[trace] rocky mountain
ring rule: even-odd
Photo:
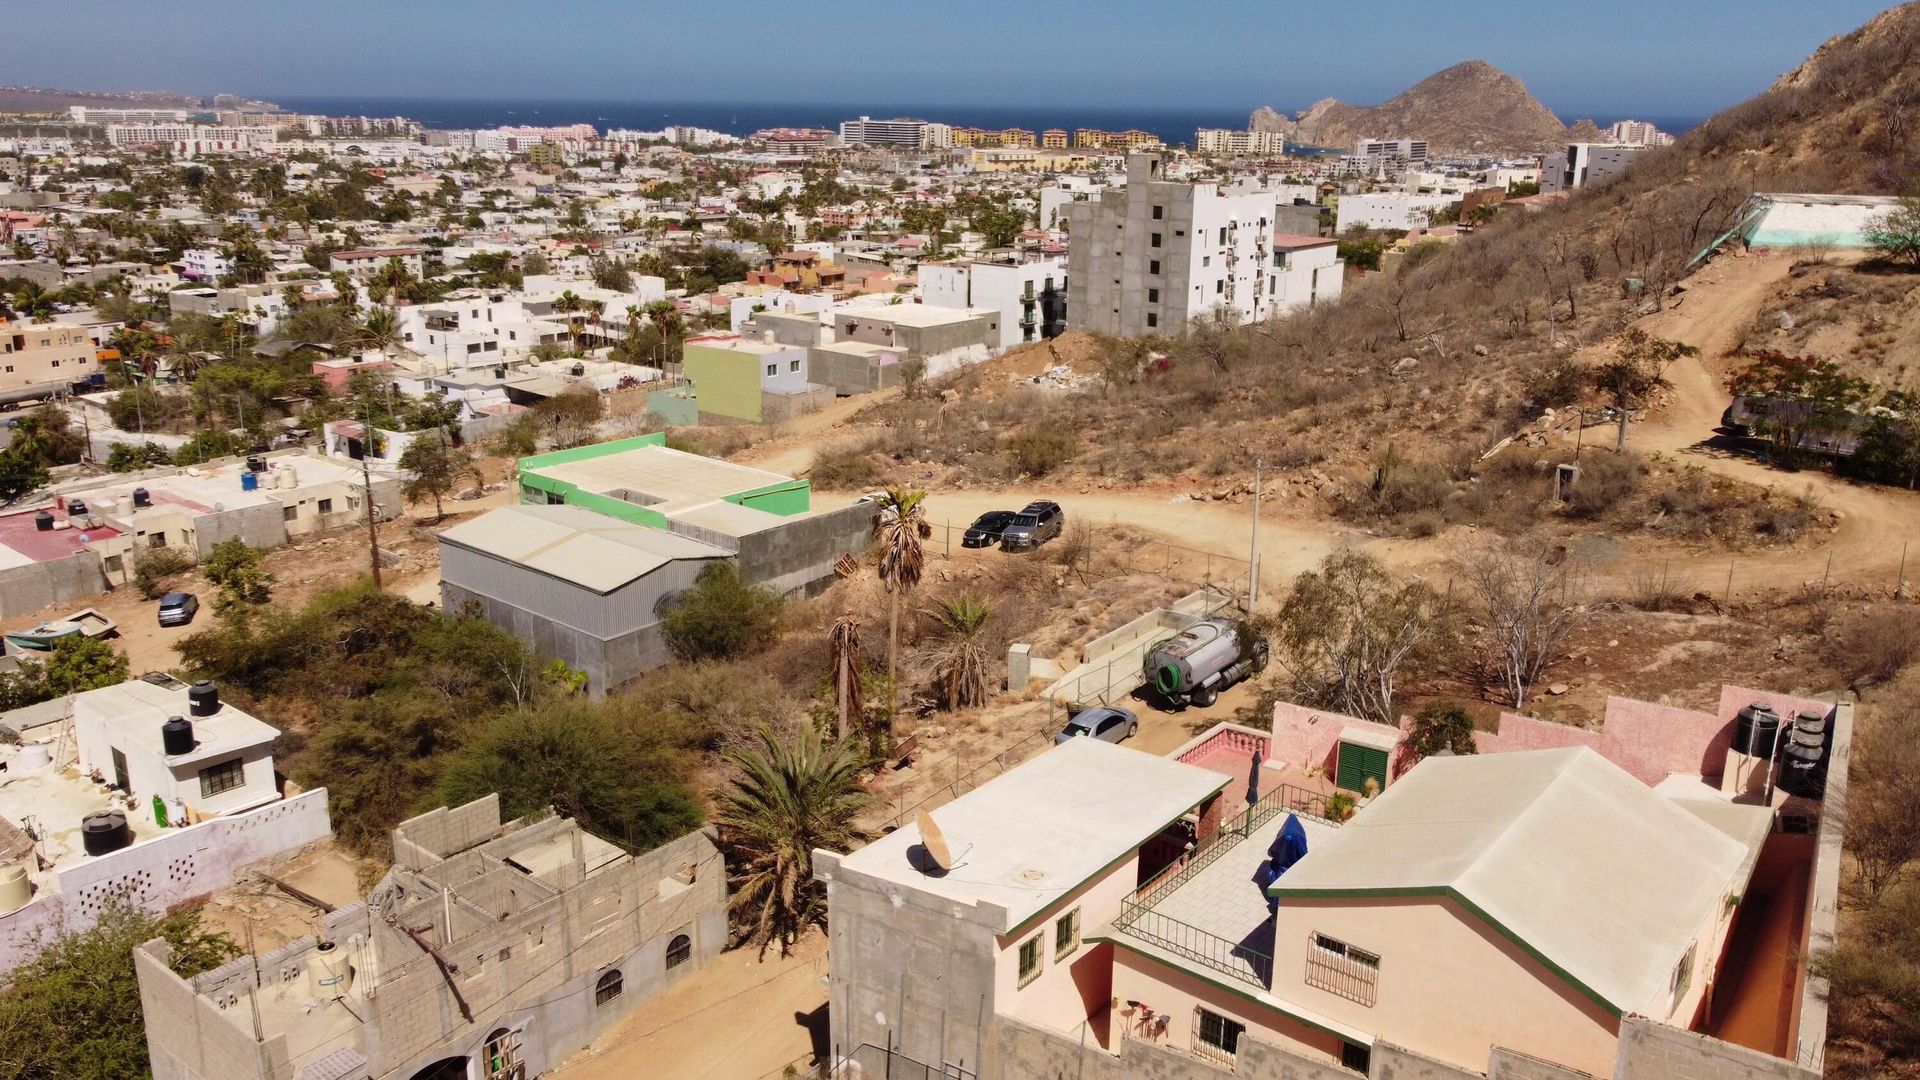
[[[1249,120],[1249,130],[1255,132],[1273,132],[1291,135],[1295,133],[1297,125],[1285,115],[1269,107],[1263,106],[1254,111]]]
[[[1473,60],[1439,71],[1379,106],[1355,105],[1329,98],[1316,102],[1291,122],[1293,128],[1257,126],[1289,123],[1283,115],[1264,107],[1253,114],[1254,130],[1292,130],[1301,143],[1342,148],[1364,138],[1425,137],[1436,151],[1479,152],[1524,152],[1541,150],[1566,139],[1568,128],[1517,79],[1483,61]]]

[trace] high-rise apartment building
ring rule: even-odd
[[[840,125],[840,138],[844,145],[902,149],[920,149],[923,145],[923,130],[929,126],[927,121],[902,117],[877,120],[862,115],[859,119],[843,121]]]
[[[1195,149],[1197,153],[1233,156],[1277,156],[1285,153],[1285,134],[1280,132],[1248,131],[1225,129],[1200,129],[1196,132]]]
[[[1612,124],[1608,130],[1610,141],[1623,145],[1648,147],[1670,145],[1674,140],[1673,136],[1661,131],[1652,123],[1635,120],[1622,120]]]
[[[1130,155],[1126,188],[1108,188],[1089,201],[1069,203],[1059,210],[1070,234],[1068,306],[1076,328],[1115,336],[1178,335],[1190,319],[1208,312],[1228,313],[1242,322],[1259,321],[1268,311],[1266,265],[1269,261],[1277,202],[1272,191],[1223,196],[1216,185],[1164,180],[1164,156],[1155,152]]]
[[[1382,163],[1395,162],[1416,166],[1425,164],[1429,156],[1428,140],[1405,138],[1393,139],[1362,139],[1356,141],[1354,157]]]
[[[1569,191],[1606,182],[1619,176],[1647,146],[1620,145],[1593,143],[1569,143],[1565,150],[1546,156],[1543,162],[1540,185],[1542,192]]]

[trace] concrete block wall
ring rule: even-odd
[[[1622,1021],[1614,1080],[1819,1080],[1819,1072],[1771,1055],[1637,1017],[1628,1017]]]
[[[1371,1049],[1369,1080],[1480,1080],[1481,1073],[1438,1061],[1404,1048],[1382,1042],[1376,1042]]]
[[[1502,1048],[1495,1048],[1490,1055],[1486,1080],[1598,1080],[1589,1074],[1524,1054]]]
[[[452,854],[474,846],[492,837],[501,827],[499,796],[490,794],[458,808],[441,807],[402,822],[394,830],[396,861],[410,869],[420,870]],[[433,856],[431,860],[417,863],[401,862],[398,854],[404,845],[415,859],[423,854]]]
[[[94,596],[106,589],[108,584],[99,559],[94,553],[82,552],[62,558],[13,567],[0,571],[0,618],[10,618],[34,612],[49,605]]]

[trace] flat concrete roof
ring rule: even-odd
[[[997,906],[1007,912],[998,932],[1009,932],[1147,841],[1227,784],[1228,778],[1212,771],[1091,739],[1075,739],[1047,751],[930,813],[953,855],[953,867],[943,875],[924,873],[918,822],[911,822],[841,860],[845,868],[959,902]]]
[[[922,304],[903,303],[898,305],[882,304],[846,308],[837,312],[836,321],[840,318],[875,321],[920,328],[960,323],[977,319],[989,314],[988,309],[961,309]]]
[[[794,517],[784,516],[722,500],[674,511],[669,515],[671,519],[727,536],[740,537],[770,529],[791,521]]]
[[[677,559],[727,558],[731,553],[686,537],[573,506],[514,505],[495,509],[440,534],[441,540],[504,559],[605,595]]]
[[[73,695],[76,714],[83,709],[99,715],[114,733],[114,744],[138,746],[174,766],[203,762],[241,750],[271,743],[280,734],[276,728],[223,701],[210,716],[191,716],[187,684],[171,688],[136,678],[126,682]],[[184,716],[192,722],[195,747],[189,754],[166,756],[160,727],[173,716]]]
[[[1270,891],[1285,903],[1288,896],[1453,895],[1599,999],[1622,1012],[1644,1010],[1666,995],[1673,971],[1709,914],[1725,901],[1749,855],[1746,845],[1656,792],[1588,747],[1425,759],[1300,861]]]
[[[655,501],[639,504],[664,514],[760,488],[793,482],[791,477],[660,446],[641,446],[630,450],[572,462],[536,467],[535,474],[574,485],[584,491],[603,494],[625,491],[641,494]]]

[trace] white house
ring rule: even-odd
[[[136,812],[149,811],[156,822],[177,822],[240,813],[278,800],[271,747],[278,730],[221,700],[212,683],[167,686],[137,679],[73,695],[73,723],[81,774],[100,776],[116,789],[133,797]]]
[[[1271,263],[1267,271],[1269,278],[1268,299],[1270,313],[1276,315],[1338,299],[1342,295],[1345,267],[1338,255],[1338,241],[1334,239],[1281,233],[1274,236]]]
[[[1406,192],[1378,192],[1340,196],[1336,210],[1336,232],[1343,232],[1357,225],[1371,229],[1408,230],[1430,226],[1432,212],[1461,201],[1459,196],[1443,194],[1422,194]]]
[[[1020,344],[1058,336],[1067,326],[1068,261],[1059,255],[1027,258],[983,259],[923,264],[917,269],[922,301],[927,306],[955,309],[984,308],[1001,312],[997,341],[990,343],[995,352]]]

